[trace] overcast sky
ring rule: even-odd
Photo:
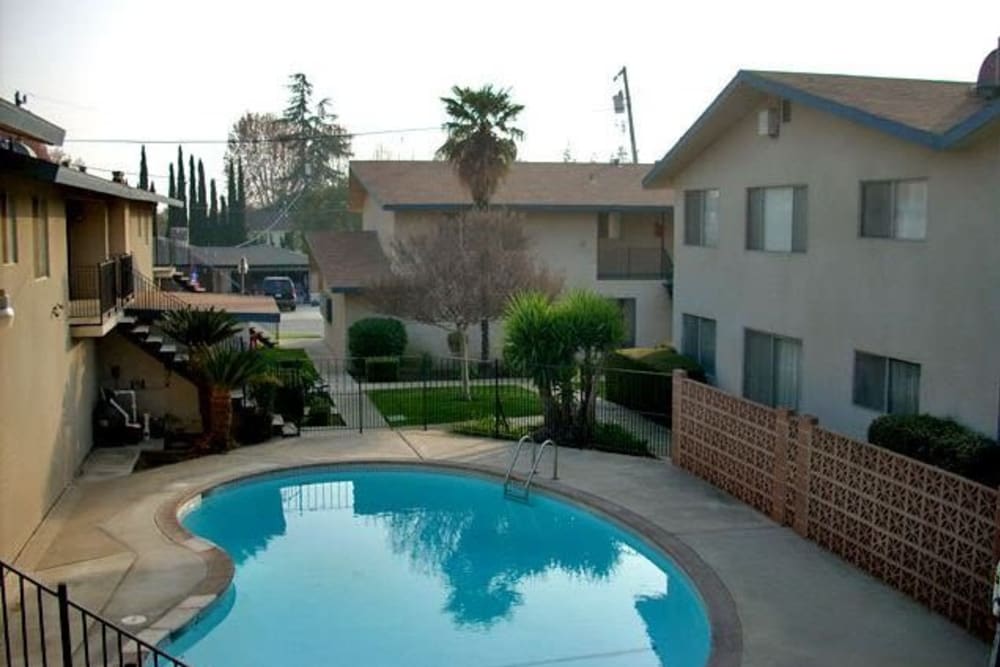
[[[138,170],[139,145],[74,143],[73,139],[224,140],[231,125],[246,110],[280,112],[285,106],[287,75],[304,71],[350,132],[436,127],[444,120],[440,98],[455,84],[477,86],[486,82],[512,88],[512,98],[525,105],[520,124],[526,135],[519,154],[526,160],[560,160],[567,147],[578,161],[607,160],[628,138],[619,131],[610,98],[618,89],[612,78],[622,65],[628,66],[640,160],[649,163],[662,155],[740,68],[845,73],[971,81],[1000,34],[1000,1],[963,2],[827,1],[652,2],[456,1],[390,2],[224,1],[0,0],[0,98],[13,99],[15,89],[29,93],[28,108],[67,129],[67,150],[94,168]],[[378,152],[399,159],[429,159],[443,138],[438,130],[358,137],[354,142],[354,157],[369,160]],[[177,145],[149,145],[150,170],[160,192],[166,192],[166,169]],[[225,146],[185,144],[185,150],[203,158],[209,175],[220,176]]]

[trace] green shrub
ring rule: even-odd
[[[473,436],[494,437],[495,417],[484,417],[479,419],[456,424],[450,429],[454,433]],[[541,423],[512,423],[508,421],[505,425],[501,422],[498,434],[500,440],[517,440],[526,435],[530,435],[541,427]]]
[[[868,429],[868,440],[874,444],[995,488],[1000,482],[1000,446],[994,441],[967,428],[951,419],[940,418],[925,414],[921,415],[886,415],[873,420]]]
[[[399,377],[400,361],[398,357],[372,357],[365,360],[365,377],[368,382],[396,382]]]
[[[619,350],[608,355],[605,374],[605,399],[641,413],[656,421],[670,425],[672,398],[672,383],[670,375],[675,369],[685,370],[690,378],[699,381],[705,381],[704,372],[696,361],[678,353],[672,347],[632,348]]]
[[[329,426],[332,422],[332,409],[331,402],[327,396],[312,396],[309,401],[308,406],[308,413],[305,417],[303,423],[306,426]]]
[[[348,328],[348,348],[350,356],[356,358],[385,357],[398,357],[402,355],[408,342],[405,328],[400,320],[392,318],[366,318],[357,321]]]
[[[595,449],[610,452],[638,456],[651,457],[646,441],[637,437],[622,427],[615,424],[605,424],[599,423],[594,425],[593,434],[593,442]]]

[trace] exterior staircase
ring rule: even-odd
[[[174,282],[186,291],[198,293],[203,293],[207,291],[206,288],[199,284],[197,280],[186,274],[178,272],[174,274],[172,278]]]
[[[189,353],[178,343],[168,337],[156,327],[151,316],[145,315],[128,315],[119,320],[118,331],[128,340],[159,361],[170,370],[189,380],[194,381],[194,376],[189,365],[190,361]]]

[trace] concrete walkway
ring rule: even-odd
[[[718,575],[733,597],[742,627],[744,667],[947,667],[983,667],[989,649],[963,630],[730,497],[666,462],[590,451],[561,450],[559,475],[563,484],[610,500],[644,517],[692,548]],[[74,598],[115,620],[138,614],[149,618],[149,626],[192,593],[207,575],[206,563],[197,552],[199,540],[185,546],[169,540],[153,520],[158,508],[202,486],[222,479],[288,465],[372,459],[462,462],[500,471],[507,466],[510,443],[430,432],[380,430],[362,435],[346,432],[316,434],[240,449],[223,456],[212,456],[110,480],[77,482],[68,490],[22,554],[18,564],[49,582],[66,581]]]

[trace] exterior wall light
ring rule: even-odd
[[[7,328],[12,326],[14,321],[15,313],[11,300],[5,290],[0,289],[0,328]]]

